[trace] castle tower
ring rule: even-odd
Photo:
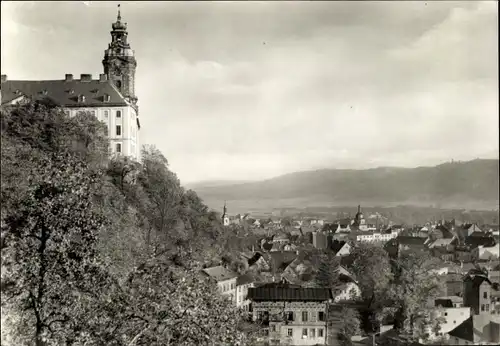
[[[103,62],[104,72],[107,76],[108,80],[112,81],[125,98],[135,106],[137,102],[137,98],[135,95],[135,75],[137,64],[134,54],[136,53],[131,49],[127,39],[128,35],[127,28],[127,23],[122,23],[121,18],[120,5],[118,5],[118,13],[116,22],[112,24],[111,38],[112,40],[105,52]]]

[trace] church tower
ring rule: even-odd
[[[229,226],[230,220],[229,221],[229,216],[227,214],[227,209],[226,202],[225,200],[223,210],[222,221],[224,226]]]
[[[131,49],[127,39],[128,34],[127,29],[127,23],[123,23],[121,20],[120,5],[118,5],[118,10],[117,21],[112,24],[111,36],[112,40],[105,52],[103,62],[104,72],[107,76],[108,80],[112,81],[117,88],[126,99],[134,105],[137,103],[137,98],[135,95],[135,75],[137,64],[134,54],[136,53]]]

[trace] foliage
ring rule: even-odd
[[[392,305],[397,308],[395,328],[400,330],[409,335],[413,335],[416,330],[417,320],[420,325],[419,330],[424,330],[423,324],[427,325],[432,321],[437,320],[429,317],[430,309],[428,302],[434,299],[438,294],[440,289],[438,276],[432,271],[434,263],[426,252],[406,252],[401,254],[396,263],[396,268],[393,281],[389,293]]]
[[[380,246],[368,243],[357,243],[351,250],[352,263],[348,267],[355,277],[361,292],[361,296],[369,308],[380,306],[385,299],[385,294],[391,280],[392,276],[389,258],[385,250]]]
[[[101,286],[99,265],[95,260],[95,245],[98,232],[104,225],[104,220],[95,209],[92,200],[92,196],[98,177],[86,171],[86,165],[72,156],[61,154],[39,160],[28,172],[30,187],[23,196],[15,205],[15,212],[6,214],[2,231],[5,235],[5,248],[2,253],[3,274],[2,281],[2,304],[21,318],[16,324],[26,333],[34,335],[38,345],[46,338],[59,340],[76,327],[72,307],[78,299],[78,292],[94,290]]]
[[[341,312],[342,317],[338,336],[338,340],[339,344],[343,346],[347,346],[352,345],[351,338],[356,335],[359,335],[361,331],[360,328],[360,317],[358,311],[352,308],[350,308],[343,306]]]
[[[338,271],[336,270],[340,264],[340,259],[336,256],[330,251],[318,256],[320,260],[318,266],[318,270],[315,276],[314,280],[316,287],[327,287],[332,288],[338,283],[339,277]]]
[[[30,104],[2,110],[2,185],[1,189],[2,253],[2,312],[8,312],[7,325],[16,345],[83,345],[239,345],[252,344],[253,329],[245,324],[243,317],[229,301],[219,295],[215,284],[198,275],[203,263],[220,258],[230,237],[222,228],[218,217],[208,209],[194,191],[185,191],[174,173],[169,170],[166,158],[155,147],[144,147],[141,163],[120,157],[109,158],[105,126],[89,113],[70,118],[57,108],[41,104]]]

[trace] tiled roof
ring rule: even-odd
[[[128,106],[124,98],[110,81],[106,81],[92,80],[88,81],[74,80],[70,81],[60,80],[29,81],[19,80],[7,80],[1,84],[2,104],[10,102],[18,98],[23,95],[35,100],[47,98],[64,107],[94,107],[117,106]],[[79,102],[79,95],[85,96],[85,102]],[[105,95],[109,95],[109,101],[105,101]]]
[[[238,286],[251,283],[255,281],[255,280],[252,276],[248,274],[243,274],[245,275],[239,275],[241,276],[237,277],[236,285]]]
[[[486,247],[490,247],[495,245],[495,241],[493,237],[486,237],[470,236],[465,239],[465,244],[469,246],[469,247],[473,249],[476,248],[481,245]]]
[[[279,286],[275,287],[266,287],[262,286],[255,288],[249,288],[248,294],[248,298],[257,301],[326,301],[333,298],[330,290],[326,288],[295,288]]]
[[[399,236],[395,238],[395,240],[398,244],[405,245],[411,245],[424,246],[426,239],[421,237],[401,236]]]
[[[215,267],[207,268],[203,269],[203,272],[212,278],[219,282],[235,278],[239,275],[227,269],[222,266],[217,266]]]
[[[441,238],[436,240],[429,245],[429,248],[439,247],[442,246],[446,246],[451,244],[453,240],[452,238]]]

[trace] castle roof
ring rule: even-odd
[[[9,103],[17,99],[24,97],[34,100],[48,99],[60,106],[65,107],[95,107],[118,106],[125,106],[129,105],[122,94],[118,90],[111,82],[103,78],[103,80],[92,80],[90,74],[86,79],[84,74],[81,80],[42,80],[38,81],[16,80],[7,80],[1,83],[2,104]],[[85,96],[85,101],[81,102],[80,96]],[[107,100],[105,95],[109,95]]]

